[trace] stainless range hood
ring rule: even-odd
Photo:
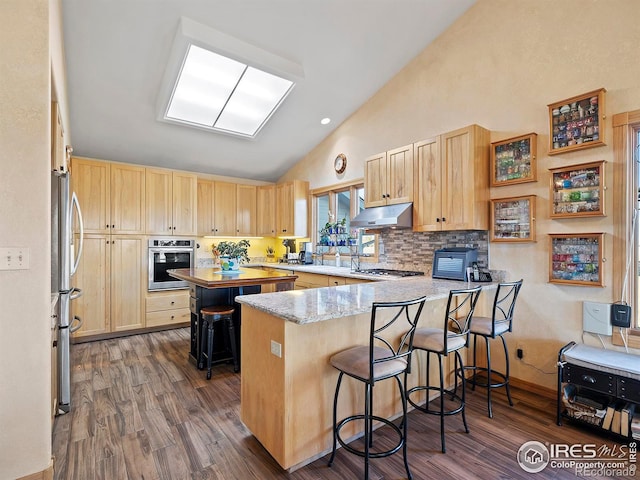
[[[412,228],[412,203],[404,203],[402,204],[391,205],[367,208],[354,217],[350,223],[350,227],[355,227],[371,229],[394,228]]]

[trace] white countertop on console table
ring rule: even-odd
[[[433,279],[426,277],[410,277],[395,280],[371,282],[359,284],[289,291],[236,297],[236,301],[267,313],[298,324],[306,324],[370,312],[373,302],[404,301],[426,296],[428,301],[446,298],[450,290],[467,288],[478,285],[482,286],[484,290],[494,290],[497,286],[497,282],[489,283],[473,283]]]

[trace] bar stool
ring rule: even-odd
[[[207,379],[211,378],[214,331],[214,324],[223,320],[226,324],[232,357],[234,365],[234,372],[239,372],[239,364],[236,345],[235,331],[233,323],[233,314],[235,310],[233,307],[225,305],[216,305],[202,308],[200,312],[202,321],[201,333],[202,356],[206,358],[207,372]],[[207,344],[206,353],[204,351],[205,339]]]
[[[472,384],[473,391],[476,385],[487,388],[488,417],[492,419],[491,389],[505,387],[509,405],[513,407],[509,386],[509,358],[507,346],[503,334],[512,331],[512,323],[516,300],[523,282],[522,278],[520,281],[499,283],[494,299],[492,313],[492,317],[473,316],[471,323],[470,332],[473,336],[473,366],[465,367],[465,370],[470,370],[475,373],[468,379]],[[498,336],[502,341],[505,357],[505,374],[491,369],[490,339],[494,339]],[[478,336],[484,337],[485,342],[487,367],[478,367],[476,361],[476,345]],[[497,377],[498,381],[492,381],[492,376]],[[486,382],[483,378],[486,373]]]
[[[407,405],[404,389],[400,375],[408,369],[411,363],[412,341],[417,322],[426,301],[426,296],[413,300],[398,302],[374,302],[372,308],[369,341],[368,345],[356,346],[340,352],[330,358],[331,365],[339,371],[333,406],[333,449],[328,465],[332,466],[336,454],[337,442],[349,452],[365,458],[365,480],[369,479],[369,459],[386,457],[397,452],[402,448],[405,467],[408,478],[412,478],[407,459],[406,441],[407,433]],[[373,414],[373,388],[376,382],[395,377],[399,389],[403,412],[400,427],[386,419]],[[341,383],[344,375],[364,383],[365,389],[364,414],[358,414],[347,417],[338,422],[337,417],[337,407]],[[397,444],[383,451],[373,451],[373,421],[379,422],[392,428],[398,438]],[[349,423],[361,419],[364,423],[364,450],[357,449],[346,443],[340,435],[341,429]],[[395,322],[405,320],[410,329],[399,337],[398,328],[389,329]]]
[[[443,328],[418,328],[414,333],[413,350],[422,350],[426,352],[426,383],[409,389],[406,394],[408,402],[418,410],[428,414],[440,416],[441,447],[444,454],[445,450],[444,417],[461,413],[466,433],[469,433],[465,415],[465,381],[463,373],[464,365],[459,351],[468,345],[470,323],[481,290],[479,286],[474,288],[454,290],[450,291],[447,304]],[[442,357],[454,352],[454,387],[451,391],[444,388],[444,377]],[[439,366],[439,386],[431,386],[429,380],[430,358],[431,354],[437,355]],[[430,401],[429,396],[429,391],[438,391],[440,400],[438,409],[429,408]],[[411,395],[421,391],[426,391],[427,398],[425,403],[421,404],[411,399]],[[455,402],[455,406],[447,411],[444,407],[444,393],[451,395],[451,400]],[[461,377],[461,394],[457,395],[457,380]],[[408,370],[405,374],[405,386],[407,382]]]

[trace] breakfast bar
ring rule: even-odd
[[[446,304],[450,290],[482,285],[484,291],[475,310],[483,314],[489,311],[493,295],[496,283],[477,284],[418,277],[404,279],[246,296],[240,296],[235,300],[241,304],[244,325],[241,334],[243,368],[241,382],[241,420],[283,468],[292,471],[330,452],[332,443],[332,404],[337,372],[329,363],[329,358],[334,354],[349,347],[366,344],[369,334],[371,306],[373,302],[403,301],[428,296],[420,320],[420,326],[442,326]],[[401,406],[396,387],[390,382],[376,387],[375,410],[387,419],[400,415]],[[337,413],[341,418],[361,411],[365,389],[345,378]],[[414,354],[408,388],[415,384],[417,375],[424,376],[424,362],[418,362]],[[362,433],[346,426],[343,431],[344,438],[356,438]],[[453,359],[450,365],[444,364],[449,373],[453,367]]]
[[[232,272],[224,272],[219,268],[186,268],[184,269],[174,269],[167,271],[171,276],[188,282],[190,293],[191,327],[191,340],[189,358],[198,368],[203,368],[201,337],[201,309],[208,306],[224,304],[233,305],[236,297],[242,295],[292,290],[297,276],[291,272],[267,271],[249,268],[241,268]],[[236,331],[242,331],[240,327],[243,321],[239,308],[232,314]],[[216,361],[224,359],[224,355],[216,354]],[[236,347],[241,348],[242,342]],[[217,338],[223,338],[219,334]]]

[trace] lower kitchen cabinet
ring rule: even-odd
[[[190,322],[191,317],[190,315],[189,300],[190,298],[188,289],[181,291],[174,291],[149,293],[146,299],[146,317],[145,327],[152,327],[179,324]]]
[[[146,267],[145,257],[146,251],[146,237],[129,235],[85,235],[82,255],[73,283],[83,290],[83,295],[72,302],[73,313],[82,319],[82,326],[73,334],[73,338],[78,338],[142,328],[144,327],[143,307],[146,290],[143,280]]]

